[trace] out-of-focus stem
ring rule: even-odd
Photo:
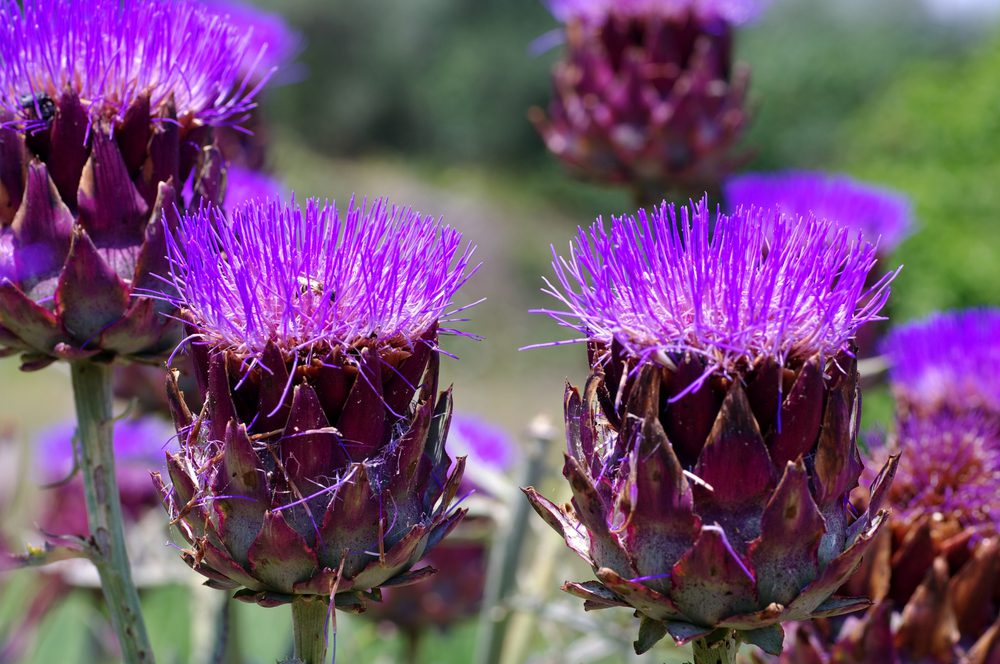
[[[739,647],[739,641],[733,633],[718,641],[709,644],[703,639],[699,639],[693,642],[694,664],[736,664]]]
[[[80,458],[79,467],[83,480],[91,539],[90,556],[97,569],[113,626],[116,632],[126,664],[151,664],[155,661],[142,615],[138,593],[133,581],[124,538],[123,521],[114,460],[111,373],[110,365],[78,361],[70,366],[77,415]]]
[[[304,664],[323,664],[326,658],[328,646],[328,626],[330,604],[328,599],[315,596],[298,596],[292,603],[294,655],[296,660]]]
[[[512,614],[508,601],[517,591],[517,577],[523,552],[531,509],[528,501],[522,498],[515,503],[509,521],[494,540],[497,544],[491,553],[479,629],[475,662],[479,664],[499,664]],[[544,457],[546,448],[551,440],[550,427],[541,425],[535,427],[524,460],[522,475],[517,483],[521,486],[537,485],[545,473]]]

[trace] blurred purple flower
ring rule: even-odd
[[[459,413],[453,416],[449,433],[449,441],[452,453],[456,456],[468,456],[471,464],[482,465],[498,472],[504,472],[510,469],[516,458],[516,446],[509,435],[504,429],[478,417]]]
[[[409,569],[456,525],[465,512],[454,505],[465,462],[452,463],[444,447],[452,407],[450,389],[438,396],[439,333],[455,332],[439,325],[452,319],[452,296],[470,276],[472,251],[453,228],[385,201],[349,205],[345,213],[311,198],[303,208],[273,199],[248,203],[227,216],[218,208],[185,215],[168,241],[175,300],[192,332],[190,350],[197,379],[207,394],[206,406],[196,417],[181,403],[175,383],[169,389],[181,446],[168,460],[169,488],[157,478],[172,519],[191,546],[181,556],[216,588],[236,590],[238,598],[268,606],[289,602],[297,595],[330,595],[339,609],[359,610],[386,585],[401,585],[423,579],[430,571]]]
[[[237,209],[252,201],[282,198],[288,194],[287,189],[281,181],[267,174],[240,166],[232,165],[228,170],[224,205],[227,215],[231,215]]]
[[[881,255],[892,252],[898,244],[912,232],[913,220],[912,205],[908,197],[899,192],[855,180],[846,175],[817,172],[791,171],[780,173],[756,173],[737,176],[728,180],[725,185],[725,197],[730,210],[750,206],[778,209],[791,216],[814,216],[830,220],[851,229],[861,230],[865,240],[877,245]]]
[[[739,24],[747,22],[757,16],[769,2],[769,0],[548,0],[548,5],[554,16],[561,21],[567,22],[578,20],[589,22],[601,22],[609,16],[634,17],[658,16],[676,19],[692,15],[703,21],[719,19],[732,24]]]
[[[247,69],[247,74],[258,75],[262,71],[277,70],[271,85],[293,82],[301,72],[297,73],[292,61],[302,50],[304,39],[302,34],[290,26],[280,14],[267,11],[241,0],[205,0],[206,6],[240,31],[249,35],[248,52],[260,54],[259,62]]]
[[[73,440],[75,433],[75,422],[65,422],[50,427],[39,434],[35,445],[37,482],[51,486],[45,488],[42,495],[44,506],[39,517],[39,527],[47,533],[85,535],[89,532],[82,481],[79,475],[74,475]],[[115,468],[121,497],[123,512],[129,523],[136,523],[144,514],[160,505],[159,495],[149,480],[150,473],[164,469],[164,450],[176,435],[167,422],[155,417],[125,419],[116,423],[114,432]]]
[[[979,409],[991,413],[1000,420],[1000,309],[971,309],[970,310],[935,313],[922,320],[908,323],[894,328],[881,346],[890,366],[890,381],[900,407],[904,412],[913,411],[929,414],[942,409],[957,413]]]

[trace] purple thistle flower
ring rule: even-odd
[[[307,354],[316,348],[348,347],[365,339],[382,345],[395,338],[418,339],[439,322],[446,322],[454,293],[469,279],[472,247],[463,247],[460,232],[407,208],[397,207],[383,200],[357,205],[353,199],[345,213],[311,198],[303,207],[273,199],[253,202],[235,210],[228,221],[218,208],[185,215],[167,241],[172,285],[178,294],[173,302],[187,312],[203,344],[237,353],[244,358],[261,356],[270,342],[287,352]]]
[[[947,522],[960,524],[961,528],[1000,534],[1000,501],[996,498],[1000,483],[1000,423],[983,413],[972,410],[956,415],[940,413],[930,417],[907,417],[899,423],[899,429],[891,445],[884,444],[873,450],[877,461],[886,459],[890,453],[900,453],[901,460],[887,501],[893,510],[893,521],[909,524],[928,515],[936,515]]]
[[[430,569],[409,570],[460,521],[466,511],[453,504],[461,482],[465,459],[453,463],[444,449],[451,413],[451,390],[438,395],[439,332],[446,332],[455,291],[470,277],[472,248],[463,245],[460,233],[427,216],[382,201],[349,205],[345,213],[312,199],[304,206],[272,200],[250,202],[227,216],[218,208],[185,215],[169,238],[170,282],[177,294],[175,301],[192,331],[189,349],[196,377],[207,399],[196,417],[187,408],[174,379],[169,394],[181,446],[168,460],[169,487],[156,477],[173,521],[190,544],[181,557],[216,588],[236,590],[238,598],[271,607],[303,595],[330,596],[338,609],[358,610],[385,585],[401,585],[426,578]]]
[[[227,215],[231,215],[239,208],[254,200],[276,199],[286,196],[288,192],[284,184],[277,179],[265,173],[239,166],[231,165],[227,172],[227,176],[224,208]]]
[[[89,532],[82,482],[79,475],[71,475],[75,469],[73,441],[76,429],[75,423],[65,422],[53,426],[41,432],[37,439],[35,463],[38,482],[53,486],[46,487],[43,494],[45,508],[39,518],[39,525],[43,531],[58,534],[85,534]],[[124,514],[133,524],[160,504],[159,496],[149,480],[150,471],[164,469],[164,451],[168,443],[176,435],[168,423],[154,416],[122,420],[115,425],[114,438],[116,471]]]
[[[609,229],[599,220],[589,229],[581,229],[566,258],[555,257],[556,284],[546,290],[565,305],[565,310],[544,312],[582,335],[587,343],[593,370],[582,392],[568,385],[564,401],[568,449],[563,472],[574,494],[571,504],[558,506],[528,487],[525,491],[534,508],[595,571],[598,581],[567,583],[564,590],[586,601],[586,608],[631,607],[643,619],[635,649],[641,654],[669,632],[679,644],[713,634],[733,645],[744,639],[775,655],[782,649],[782,622],[843,614],[868,605],[866,597],[832,598],[856,567],[886,520],[881,508],[897,459],[890,459],[873,483],[871,504],[860,516],[849,511],[848,498],[864,468],[856,442],[860,405],[859,376],[851,337],[860,325],[876,317],[888,295],[889,274],[870,287],[864,285],[875,262],[874,246],[828,220],[785,216],[776,211],[751,207],[711,217],[705,200],[679,210],[665,204],[651,215],[613,218]]]
[[[636,216],[612,217],[610,231],[602,220],[579,232],[567,258],[559,257],[553,249],[556,284],[547,280],[547,292],[566,306],[560,310],[542,310],[562,325],[582,334],[581,342],[596,342],[607,349],[616,341],[630,356],[667,365],[685,352],[703,358],[708,370],[694,389],[712,372],[732,377],[767,358],[782,364],[819,355],[832,356],[844,350],[859,327],[877,317],[888,297],[893,272],[869,287],[864,284],[876,262],[875,248],[856,233],[825,220],[783,215],[773,210],[752,207],[713,217],[705,199],[698,204],[678,209],[666,203],[650,215],[640,209]]]
[[[725,185],[725,197],[730,209],[751,206],[777,209],[790,216],[817,216],[860,231],[866,241],[878,245],[880,254],[889,253],[912,232],[913,214],[911,202],[907,196],[899,192],[855,180],[844,174],[792,171],[781,173],[758,173],[742,175],[729,179]]]
[[[181,121],[215,125],[238,124],[255,105],[254,97],[271,73],[263,64],[268,46],[198,4],[181,0],[30,0],[4,0],[0,5],[0,59],[5,63],[0,73],[0,106],[10,116],[3,123],[31,130],[45,126],[54,111],[53,101],[70,89],[79,97],[92,123],[99,119],[115,125],[125,122],[128,109],[138,100],[147,96],[155,118],[168,119],[165,109],[171,105]]]
[[[547,111],[534,107],[530,116],[549,149],[578,177],[605,183],[630,187],[639,205],[656,204],[667,191],[696,196],[717,189],[722,179],[748,158],[735,146],[749,118],[744,106],[749,70],[732,64],[733,24],[749,18],[762,3],[743,0],[605,1],[563,0],[549,2],[554,14],[566,22],[566,56],[553,67],[553,95]]]
[[[455,414],[452,420],[449,440],[455,453],[459,456],[468,456],[473,464],[485,466],[497,472],[509,470],[516,457],[516,446],[507,432],[502,428],[477,417],[464,414]]]
[[[942,409],[957,413],[981,408],[1000,418],[1000,309],[972,309],[964,311],[938,312],[924,319],[895,327],[881,345],[890,365],[890,378],[895,395],[903,411],[914,410],[927,414]]]
[[[258,63],[245,62],[249,65],[245,73],[258,77],[262,71],[276,70],[276,77],[270,81],[271,85],[289,82],[289,70],[293,60],[301,51],[304,40],[302,35],[288,24],[280,14],[266,11],[249,3],[238,0],[205,0],[206,6],[213,12],[221,16],[230,24],[236,27],[238,31],[249,35],[248,53],[262,53]]]
[[[548,0],[549,7],[555,17],[563,22],[580,21],[598,23],[610,16],[631,17],[646,17],[659,16],[671,19],[682,18],[692,15],[703,21],[720,20],[734,24],[742,24],[756,17],[768,3],[767,0]]]

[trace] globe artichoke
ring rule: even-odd
[[[555,258],[558,285],[548,289],[565,307],[548,313],[587,340],[593,370],[582,393],[568,386],[565,400],[568,452],[563,471],[574,497],[563,507],[526,488],[535,509],[595,571],[598,581],[568,582],[563,589],[584,599],[586,608],[631,607],[642,618],[636,650],[642,653],[669,632],[679,644],[697,640],[698,649],[725,648],[730,662],[739,639],[779,653],[783,638],[780,622],[843,614],[869,605],[867,598],[832,596],[856,568],[886,520],[881,508],[896,462],[890,459],[874,482],[869,509],[855,518],[846,502],[863,469],[855,438],[861,402],[850,339],[861,325],[873,319],[888,297],[889,274],[869,288],[864,285],[875,262],[874,247],[825,220],[782,216],[771,210],[749,208],[713,217],[704,201],[678,213],[666,204],[650,216],[614,218],[609,231],[600,221],[580,233],[568,258]]]
[[[438,394],[438,337],[453,294],[467,278],[471,250],[462,250],[460,234],[416,213],[379,202],[350,207],[346,216],[311,199],[304,209],[274,200],[248,204],[228,217],[219,209],[186,216],[168,243],[177,302],[191,326],[194,371],[206,394],[205,408],[192,415],[173,382],[170,390],[181,448],[168,456],[169,485],[157,476],[172,522],[187,542],[182,558],[214,587],[236,591],[237,598],[269,606],[321,595],[341,609],[363,610],[367,598],[378,598],[380,587],[412,583],[432,573],[430,568],[410,568],[457,524],[465,512],[453,506],[465,460],[451,461],[444,448],[451,415],[451,389]]]
[[[733,27],[756,13],[758,2],[623,2],[608,0],[549,0],[554,14],[566,24],[566,54],[553,68],[553,96],[547,112],[533,108],[531,118],[550,151],[579,176],[598,182],[630,186],[642,204],[655,203],[669,190],[694,195],[717,190],[723,178],[746,159],[735,147],[749,118],[744,105],[749,73],[745,66],[732,66]]]
[[[476,481],[475,476],[495,477],[509,468],[515,455],[515,445],[503,430],[470,415],[454,415],[449,436],[451,450],[468,457],[469,469],[460,487],[460,494],[468,498],[469,513],[451,536],[432,550],[422,561],[437,569],[446,571],[418,585],[389,589],[382,593],[382,602],[372,604],[366,616],[376,620],[392,623],[412,640],[418,640],[428,628],[447,629],[478,614],[483,600],[490,546],[496,530],[496,513],[502,506],[491,489],[495,486],[488,481]]]
[[[237,124],[254,104],[253,97],[269,72],[258,72],[259,85],[248,87],[245,69],[256,57],[248,48],[249,37],[199,5],[171,0],[143,2],[60,0],[0,1],[0,59],[5,64],[0,72],[0,348],[5,354],[21,353],[24,369],[37,369],[56,360],[157,359],[171,348],[171,320],[161,315],[170,307],[163,301],[144,296],[163,287],[155,275],[165,270],[164,220],[169,226],[174,208],[221,201],[225,165],[213,141],[213,126]],[[186,201],[179,191],[190,178],[193,194]]]

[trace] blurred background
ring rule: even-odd
[[[541,414],[553,421],[556,440],[544,450],[551,471],[539,487],[547,496],[565,496],[559,468],[563,384],[584,379],[586,366],[582,346],[519,351],[521,346],[566,338],[566,332],[528,309],[547,306],[540,276],[549,274],[550,246],[565,247],[576,226],[605,215],[631,211],[627,193],[573,181],[547,150],[526,117],[529,107],[548,104],[550,69],[559,52],[557,24],[539,0],[258,0],[259,7],[279,13],[303,36],[300,55],[263,100],[271,151],[267,167],[301,197],[389,197],[456,225],[474,243],[483,266],[462,295],[462,304],[483,298],[462,328],[486,340],[444,339],[444,347],[461,358],[444,364],[445,381],[455,383],[456,409],[479,415],[523,440],[529,421]],[[738,58],[751,66],[752,125],[744,143],[756,153],[749,170],[800,168],[841,171],[906,192],[915,202],[918,231],[901,245],[887,266],[906,265],[892,290],[891,320],[907,321],[937,309],[1000,304],[1000,0],[778,0],[760,19],[738,32]],[[532,520],[533,542],[526,567],[525,594],[556,609],[545,630],[529,621],[518,626],[523,662],[628,661],[635,626],[626,611],[602,626],[606,637],[587,660],[570,649],[591,627],[577,600],[560,595],[558,587],[566,578],[590,578],[572,555],[564,555],[557,537]],[[41,427],[73,415],[65,366],[23,376],[11,358],[0,364],[0,427],[23,454],[5,457],[0,482],[10,488],[30,465],[30,442]],[[206,642],[222,592],[192,590],[201,578],[180,568],[176,580],[147,592],[147,619],[161,663],[208,662]],[[93,662],[87,643],[96,638],[93,595],[77,590],[47,613],[21,662]],[[239,605],[231,628],[246,662],[274,662],[289,651],[290,625],[286,610]],[[388,627],[350,617],[338,618],[338,656],[342,662],[398,662],[411,643]],[[419,662],[470,662],[476,645],[475,620],[421,640]],[[15,625],[37,591],[36,571],[12,573],[0,586],[0,627]],[[4,529],[29,527],[38,489],[19,483]],[[866,393],[864,420],[867,426],[888,425],[888,398]],[[641,661],[680,661],[668,645],[660,647]]]

